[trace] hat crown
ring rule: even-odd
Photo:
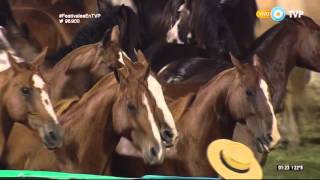
[[[237,144],[233,144],[225,148],[222,152],[222,157],[228,165],[236,169],[241,170],[248,170],[250,166],[250,165],[254,160],[254,156],[252,152],[247,147],[240,143],[235,143]]]

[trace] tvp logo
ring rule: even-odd
[[[271,16],[272,20],[277,21],[275,22],[279,22],[281,21],[285,18],[286,14],[284,9],[279,6],[275,7],[271,10]]]
[[[272,10],[259,10],[256,12],[256,16],[261,19],[266,19],[270,18],[274,21],[279,22],[285,19],[286,15],[286,10],[279,6],[275,6],[277,7],[272,8]],[[289,10],[287,12],[290,18],[302,18],[300,17],[305,14],[304,13],[302,10]]]

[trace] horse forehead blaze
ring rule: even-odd
[[[145,106],[147,110],[148,116],[148,120],[151,126],[151,129],[153,133],[153,135],[155,138],[159,146],[161,146],[161,138],[159,130],[155,121],[155,119],[150,107],[146,94],[143,94],[142,97],[142,101]],[[159,157],[161,157],[163,152],[162,151],[161,147],[160,150],[158,154],[156,155]]]
[[[35,88],[39,88],[40,90],[41,101],[45,109],[50,116],[54,121],[57,124],[59,124],[58,119],[54,110],[50,99],[48,93],[45,91],[44,86],[45,88],[45,83],[43,79],[37,74],[34,74],[32,77],[33,85]]]
[[[266,99],[267,103],[272,115],[272,130],[271,135],[273,140],[271,146],[271,147],[275,145],[280,139],[280,134],[277,127],[277,120],[275,115],[273,106],[270,100],[270,96],[268,88],[268,85],[264,79],[260,79],[260,88],[261,88]]]
[[[147,79],[148,89],[151,93],[156,102],[157,107],[161,110],[164,116],[164,119],[165,121],[173,131],[174,135],[177,135],[177,132],[175,124],[174,119],[170,110],[165,100],[163,92],[162,87],[158,81],[150,74]]]

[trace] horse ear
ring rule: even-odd
[[[126,67],[131,70],[132,69],[134,69],[132,60],[123,52],[120,52],[120,53],[122,56],[123,61]]]
[[[253,59],[253,65],[257,67],[261,67],[259,68],[263,67],[261,60],[261,58],[256,54],[254,54]]]
[[[109,11],[110,11],[113,6],[111,1],[109,0],[97,0],[97,5],[99,13],[103,14]]]
[[[146,58],[140,49],[137,51],[136,57],[137,55],[137,61],[145,66],[148,66],[149,64],[148,60]]]
[[[144,76],[144,80],[148,80],[147,79],[151,71],[151,68],[149,64],[144,70],[144,74],[143,78]]]
[[[121,72],[121,69],[115,69],[114,72],[115,77],[119,84],[120,84],[120,88],[124,88],[125,85],[128,84],[128,81],[124,74]]]
[[[230,53],[229,53],[232,63],[236,68],[239,72],[241,72],[243,68],[243,67],[239,60]]]
[[[18,72],[22,70],[22,69],[18,63],[17,63],[15,59],[12,55],[11,53],[7,53],[8,55],[8,59],[12,68],[15,72]]]
[[[111,41],[117,44],[120,44],[120,30],[118,25],[117,25],[113,27],[111,33]]]
[[[42,65],[45,60],[46,55],[47,53],[48,47],[45,47],[42,51],[35,59],[32,64],[33,64],[34,68],[38,70],[40,66],[41,65]]]
[[[103,37],[101,42],[102,42],[103,47],[105,47],[108,42],[110,41],[111,37],[111,28],[110,28],[106,30]]]

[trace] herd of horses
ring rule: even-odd
[[[256,4],[254,0],[242,1],[214,0],[97,0],[97,5],[101,18],[90,21],[80,28],[70,44],[53,53],[47,54],[47,47],[30,63],[15,47],[23,41],[11,41],[10,29],[13,19],[8,15],[1,17],[0,45],[0,162],[3,169],[29,169],[139,177],[145,174],[177,175],[186,176],[218,176],[207,161],[206,154],[209,143],[218,139],[233,139],[250,147],[261,164],[264,164],[268,154],[280,142],[280,135],[277,127],[278,123],[275,114],[281,111],[289,75],[292,70],[296,66],[320,72],[320,27],[310,18],[305,16],[296,19],[287,17],[255,40],[254,35]],[[24,43],[31,46],[28,37]]]

